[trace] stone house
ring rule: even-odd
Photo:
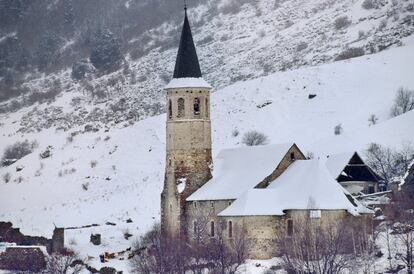
[[[357,152],[351,152],[347,153],[333,154],[327,156],[326,161],[326,166],[334,178],[347,190],[352,194],[356,195],[361,193],[370,194],[380,191],[380,183],[382,178],[377,174],[368,166],[364,162]]]
[[[300,218],[311,218],[323,223],[348,218],[358,218],[373,213],[353,199],[349,192],[340,186],[328,170],[324,160],[308,160],[295,143],[226,149],[218,153],[213,166],[211,145],[210,94],[211,87],[202,77],[186,11],[173,78],[165,88],[167,100],[166,145],[166,158],[164,188],[161,194],[161,228],[163,233],[186,238],[190,242],[200,236],[207,239],[215,237],[219,234],[228,241],[232,241],[238,234],[242,234],[246,239],[248,253],[250,258],[271,258],[276,252],[275,244],[277,237],[281,233],[293,234],[295,227],[295,221]],[[346,164],[341,168],[346,169]]]

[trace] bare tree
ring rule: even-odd
[[[371,143],[368,148],[366,152],[366,160],[368,165],[379,175],[383,178],[385,184],[387,185],[392,182],[394,178],[403,176],[407,171],[411,162],[414,158],[414,151],[412,147],[408,144],[403,145],[401,149],[397,151],[390,148],[384,147],[380,145],[375,143]]]
[[[52,274],[76,274],[80,273],[84,269],[84,265],[83,261],[79,259],[77,255],[71,252],[65,252],[63,253],[57,253],[47,257],[46,262],[46,269],[43,273]]]
[[[278,251],[282,257],[287,270],[296,273],[311,273],[320,274],[329,273],[333,274],[352,269],[352,263],[356,258],[364,254],[371,254],[371,248],[375,245],[371,243],[368,244],[369,240],[368,233],[362,233],[369,230],[361,230],[357,233],[358,229],[349,224],[344,221],[332,221],[324,223],[320,220],[303,217],[301,218],[295,218],[295,228],[292,234],[288,235],[287,231],[282,231],[278,236]]]
[[[253,130],[245,133],[242,140],[242,143],[248,146],[251,146],[264,145],[268,143],[268,137],[264,134],[260,132]]]
[[[378,120],[378,119],[375,114],[371,114],[368,119],[369,125],[370,126],[377,124]]]
[[[402,87],[397,90],[397,92],[396,96],[394,100],[394,104],[391,110],[391,116],[394,117],[398,116],[407,112],[414,109],[414,90],[410,90]]]
[[[413,274],[414,256],[413,258],[414,250],[414,205],[412,198],[407,193],[401,192],[394,193],[392,201],[387,207],[385,211],[388,220],[391,224],[392,231],[391,233],[394,237],[394,245],[396,245],[396,252],[393,257],[405,264],[408,274]]]
[[[135,255],[131,260],[130,264],[132,272],[139,273],[149,274],[158,273],[184,273],[187,268],[188,268],[186,264],[189,263],[187,243],[183,237],[178,236],[162,235],[159,223],[155,224],[152,229],[148,232],[135,243],[134,244]]]
[[[236,273],[241,264],[243,264],[246,258],[246,248],[245,237],[243,231],[241,230],[236,231],[233,239],[225,239],[225,223],[221,222],[218,226],[215,236],[212,240],[208,246],[208,258],[214,266],[213,270],[212,268],[213,273],[230,274]]]

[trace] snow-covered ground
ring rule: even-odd
[[[106,130],[101,128],[98,132],[80,133],[72,138],[68,138],[71,132],[82,131],[83,127],[73,128],[69,133],[53,128],[36,133],[16,133],[24,109],[1,120],[0,151],[19,140],[37,141],[40,145],[34,152],[8,167],[0,168],[1,180],[6,172],[11,175],[10,183],[0,182],[0,221],[12,221],[25,234],[51,236],[54,225],[68,227],[96,224],[101,225],[92,228],[67,230],[66,244],[84,256],[93,256],[89,263],[98,268],[104,265],[98,262],[98,255],[105,251],[121,251],[130,246],[134,239],[144,232],[159,218],[161,189],[163,184],[165,152],[165,115],[155,116],[126,127],[120,124]],[[272,143],[296,142],[303,152],[312,152],[317,156],[357,149],[362,154],[368,143],[376,142],[389,146],[399,146],[405,142],[414,142],[414,111],[391,119],[389,114],[398,87],[414,88],[412,65],[414,61],[414,36],[404,40],[404,46],[387,50],[377,54],[329,64],[289,71],[234,84],[212,94],[213,154],[224,148],[241,146],[242,135],[249,130],[255,129],[266,134]],[[90,233],[102,233],[103,245],[95,247],[89,242]],[[127,261],[113,260],[105,265],[113,265],[128,274]],[[51,157],[42,160],[38,155],[49,145],[53,147]],[[369,127],[368,118],[373,113],[379,118],[378,124]],[[53,104],[65,106],[71,101],[63,95]],[[342,124],[343,134],[334,136],[334,126]],[[128,231],[135,236],[126,241],[123,234]],[[315,98],[309,99],[308,94],[316,94]],[[237,129],[240,134],[235,137],[233,133]],[[16,171],[17,166],[25,167],[20,171]],[[117,225],[105,225],[106,221]],[[125,222],[131,217],[132,223]]]

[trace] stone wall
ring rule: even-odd
[[[38,272],[46,268],[45,254],[39,248],[35,247],[8,247],[4,253],[0,253],[0,269],[15,271],[23,271]]]
[[[293,229],[306,219],[310,218],[310,210],[288,210],[284,216],[258,216],[220,217],[226,223],[232,220],[233,226],[233,233],[234,237],[239,236],[235,234],[241,231],[245,238],[248,258],[255,259],[268,259],[278,255],[277,241],[279,236],[283,236],[283,234],[287,233],[287,220],[293,220]],[[347,220],[352,221],[356,218],[360,218],[365,221],[369,221],[371,217],[370,215],[359,217],[355,217],[351,215],[344,210],[322,210],[320,219],[315,219],[313,220],[327,225],[333,223],[343,220]],[[225,231],[224,235],[228,235]]]
[[[12,243],[16,243],[17,245],[32,246],[45,246],[47,250],[50,254],[54,252],[61,252],[64,248],[64,228],[54,228],[52,239],[48,239],[44,237],[32,236],[25,235],[21,233],[19,228],[13,228],[13,224],[10,222],[0,222],[0,241]]]

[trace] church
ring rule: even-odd
[[[308,218],[321,222],[351,218],[363,218],[372,216],[372,211],[360,204],[336,179],[340,177],[348,183],[352,183],[349,176],[344,179],[342,172],[350,162],[351,158],[344,158],[342,169],[333,160],[307,159],[297,145],[293,143],[246,147],[239,147],[223,150],[218,153],[213,166],[212,151],[210,92],[212,87],[203,79],[186,10],[173,78],[165,88],[167,101],[165,181],[161,197],[161,228],[164,233],[174,236],[184,237],[190,242],[197,237],[213,238],[219,235],[230,242],[238,233],[242,233],[246,239],[248,258],[264,259],[274,257],[277,236],[284,232],[293,237],[297,218]],[[328,166],[334,167],[334,177]],[[362,180],[356,180],[360,185]]]

